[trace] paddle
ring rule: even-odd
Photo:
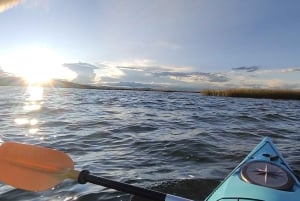
[[[66,179],[72,179],[76,180],[81,184],[88,182],[128,193],[158,201],[187,201],[188,199],[139,187],[91,175],[87,170],[80,171],[74,170],[74,163],[70,157],[63,152],[43,147],[31,145],[12,142],[5,142],[0,147],[0,181],[16,188],[32,191],[41,191],[49,189]]]

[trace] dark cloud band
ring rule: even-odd
[[[247,66],[243,66],[241,67],[231,68],[235,71],[241,71],[250,72],[254,72],[260,69],[259,68],[258,66],[253,66],[245,67]]]

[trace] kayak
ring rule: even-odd
[[[232,171],[210,195],[206,199],[206,201],[284,201],[293,201],[300,200],[300,184],[295,174],[273,143],[270,138],[266,137],[260,142],[238,166]]]

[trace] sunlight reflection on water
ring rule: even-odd
[[[42,86],[28,86],[27,90],[28,96],[29,94],[28,100],[34,101],[43,100],[43,98],[44,90]]]
[[[24,102],[23,111],[25,112],[25,116],[21,116],[14,119],[14,123],[18,126],[24,126],[28,127],[28,131],[25,135],[25,136],[29,136],[38,134],[39,130],[38,126],[39,120],[37,117],[32,117],[29,112],[33,112],[41,110],[42,108],[44,96],[44,91],[43,87],[39,86],[28,86],[25,92],[24,97],[25,95]],[[40,136],[39,139],[43,141],[43,137]]]

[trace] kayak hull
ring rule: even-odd
[[[281,154],[272,142],[271,139],[266,137],[256,146],[253,150],[224,180],[207,198],[206,201],[252,201],[280,201],[285,200],[289,201],[300,200],[300,185],[298,180],[292,170],[286,162]]]

